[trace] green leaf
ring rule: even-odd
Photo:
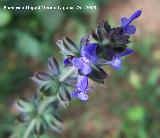
[[[17,31],[16,32],[16,38],[17,36],[16,45],[18,47],[16,47],[19,52],[24,56],[26,57],[30,57],[36,59],[38,59],[42,57],[41,45],[40,44],[36,39],[29,34],[25,32]]]
[[[0,9],[0,27],[4,27],[5,26],[10,22],[12,17],[10,12],[6,10]]]

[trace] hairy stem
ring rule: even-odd
[[[77,69],[73,66],[73,67],[68,70],[68,71],[64,73],[59,77],[59,81],[61,82],[65,80],[74,73]]]
[[[53,96],[55,97],[51,97],[47,98],[44,102],[42,102],[39,108],[39,114],[41,114],[46,108],[46,107],[56,100],[57,96]]]
[[[46,101],[44,101],[40,104],[38,113],[40,114],[43,113],[46,108],[53,102],[57,99],[57,96],[52,96],[54,97],[50,97],[46,99],[44,100]],[[36,121],[34,118],[30,123],[25,133],[23,138],[29,138],[29,137],[31,133],[34,128]],[[69,70],[59,77],[59,81],[63,81],[73,74],[75,71],[76,70],[75,67],[70,68]]]
[[[45,108],[57,99],[57,96],[53,96],[55,97],[50,97],[44,100],[46,101],[42,102],[39,108],[39,114],[41,114],[45,109]],[[64,81],[65,80],[70,76],[77,70],[75,69],[77,68],[73,67],[71,68],[66,72],[59,77],[59,81]]]
[[[25,133],[23,138],[29,138],[29,136],[34,128],[36,121],[34,118],[30,123]]]

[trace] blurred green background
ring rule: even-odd
[[[91,81],[90,84],[94,89],[94,93],[90,93],[90,99],[85,103],[78,101],[71,102],[68,109],[64,111],[63,116],[65,131],[61,134],[51,132],[49,136],[42,135],[42,138],[123,138],[160,138],[160,47],[159,43],[160,27],[160,17],[159,0],[104,0],[54,0],[28,0],[24,1],[20,0],[0,0],[0,138],[7,138],[12,131],[14,118],[13,117],[15,110],[12,106],[14,99],[18,97],[28,97],[32,95],[36,88],[29,78],[36,71],[41,71],[46,69],[47,59],[50,56],[54,56],[61,62],[62,58],[55,43],[57,39],[61,39],[65,34],[78,44],[82,36],[94,28],[101,20],[108,20],[112,26],[119,25],[119,19],[123,16],[128,16],[138,9],[142,8],[143,14],[135,23],[137,26],[137,31],[133,39],[133,43],[130,45],[137,53],[126,58],[124,64],[123,69],[119,71],[114,71],[107,67],[105,68],[109,75],[105,82],[105,86],[100,86]],[[71,6],[78,5],[83,6],[90,5],[97,6],[97,10],[64,10],[66,11],[58,10],[32,10],[3,10],[3,5],[14,6],[21,6],[28,5],[33,6],[46,5],[50,6],[52,5]]]

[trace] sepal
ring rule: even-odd
[[[94,81],[101,84],[104,84],[104,80],[107,76],[107,74],[103,69],[98,66],[97,65],[94,69],[93,67],[91,74],[90,73],[88,77]]]
[[[72,40],[67,37],[63,37],[62,40],[59,40],[58,39],[57,44],[61,51],[60,52],[63,56],[72,55],[79,55],[79,48]]]
[[[60,73],[60,69],[57,61],[54,57],[50,57],[48,60],[48,67],[50,71],[53,75],[59,75]]]
[[[71,100],[71,96],[69,92],[66,87],[60,87],[59,92],[59,97],[61,101],[65,102],[69,102]]]

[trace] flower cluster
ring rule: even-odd
[[[142,12],[141,10],[137,10],[136,12],[131,15],[128,19],[125,17],[121,18],[121,24],[119,27],[115,28],[111,28],[108,22],[104,22],[104,21],[97,27],[95,31],[94,30],[89,34],[81,39],[80,47],[80,51],[78,56],[74,55],[67,55],[67,58],[64,59],[64,64],[66,65],[73,66],[77,69],[79,73],[78,77],[78,81],[75,89],[72,94],[72,97],[77,97],[82,100],[87,100],[88,98],[88,78],[90,78],[98,82],[103,82],[102,80],[107,76],[105,72],[101,67],[101,66],[106,65],[108,65],[117,70],[121,69],[122,65],[122,57],[135,53],[134,52],[133,50],[128,48],[127,45],[130,41],[129,42],[130,35],[133,35],[136,31],[136,27],[133,25],[131,25],[132,21],[139,17],[140,16]],[[94,42],[92,42],[93,40],[94,38]]]
[[[19,119],[23,123],[18,122],[20,126],[24,127],[24,131],[20,133],[14,133],[12,137],[18,137],[29,138],[33,131],[38,136],[46,131],[50,129],[56,131],[60,132],[63,128],[60,117],[59,111],[61,107],[66,107],[72,98],[78,98],[83,101],[85,101],[89,98],[88,93],[90,90],[88,83],[88,78],[98,83],[103,84],[104,80],[107,76],[107,73],[103,70],[103,66],[107,65],[111,67],[116,70],[122,69],[122,58],[135,52],[131,49],[127,47],[130,42],[130,36],[136,32],[136,27],[131,24],[134,20],[140,16],[142,12],[140,9],[135,12],[129,18],[123,17],[120,22],[120,26],[115,28],[111,28],[107,21],[102,21],[95,30],[93,30],[88,34],[83,37],[80,42],[80,46],[78,46],[71,40],[67,37],[63,37],[62,39],[57,41],[57,44],[60,49],[60,53],[64,56],[64,61],[63,67],[59,65],[55,58],[48,58],[48,72],[36,72],[32,78],[33,81],[37,83],[38,88],[33,99],[29,100],[18,100],[16,105],[20,112]],[[19,129],[18,125],[15,129]]]

